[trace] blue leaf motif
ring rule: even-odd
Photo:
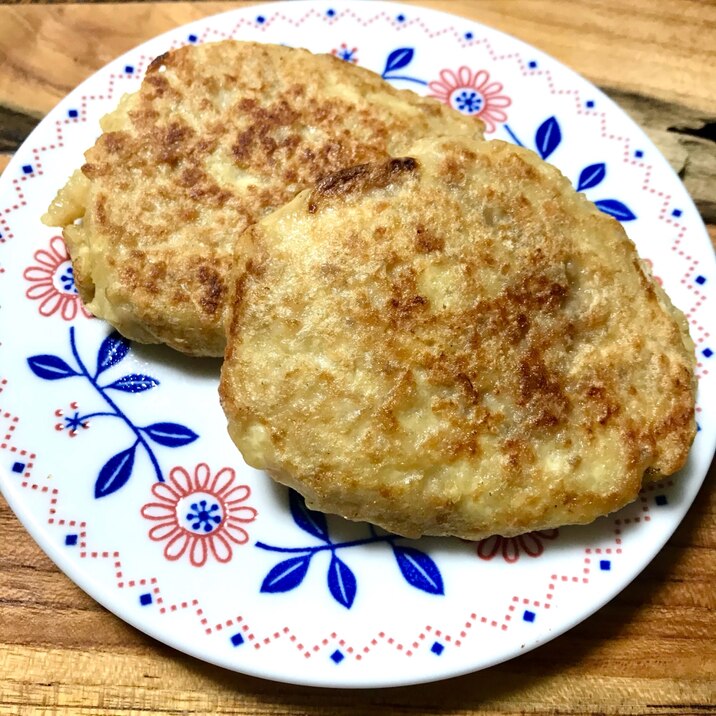
[[[149,376],[138,374],[131,374],[125,376],[106,386],[106,389],[113,389],[131,393],[137,393],[149,390],[159,385],[159,381]]]
[[[622,222],[634,220],[638,217],[623,203],[613,199],[607,199],[603,200],[595,201],[595,206],[603,212],[612,216]]]
[[[287,592],[299,586],[305,577],[310,563],[311,553],[303,556],[288,559],[279,563],[272,568],[263,581],[261,587],[261,592],[275,593],[280,592]]]
[[[357,584],[355,576],[348,566],[333,553],[328,572],[328,586],[331,594],[340,604],[349,609],[351,608],[357,592]]]
[[[165,422],[153,424],[142,429],[151,439],[161,445],[171,447],[178,447],[186,445],[197,439],[198,435],[188,428],[180,424]]]
[[[118,363],[125,358],[130,348],[130,342],[115,331],[105,338],[99,348],[97,358],[97,368],[95,377],[112,366]]]
[[[409,584],[430,594],[444,594],[444,588],[442,578],[438,568],[434,561],[427,555],[417,549],[395,545],[393,549],[399,567],[403,576]]]
[[[99,498],[104,497],[116,491],[126,484],[130,477],[133,469],[136,446],[136,444],[128,449],[120,452],[109,459],[101,469],[95,485],[95,498]]]
[[[537,130],[535,139],[537,151],[544,160],[553,153],[561,141],[561,132],[559,124],[556,118],[553,116],[543,122]]]
[[[387,59],[385,68],[382,74],[384,76],[388,74],[389,72],[400,69],[408,65],[412,61],[414,54],[414,48],[399,48],[390,53]]]
[[[76,371],[71,368],[65,361],[57,356],[48,354],[44,354],[31,357],[27,359],[28,364],[33,373],[40,378],[47,380],[57,380],[73,376],[79,375]]]
[[[324,541],[328,541],[329,536],[326,516],[322,513],[311,510],[307,507],[302,496],[293,490],[289,490],[289,503],[291,514],[296,524],[304,531]]]
[[[597,163],[584,168],[580,174],[577,187],[577,191],[583,191],[594,187],[601,183],[604,179],[606,174],[606,168],[604,163]]]

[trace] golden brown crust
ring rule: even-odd
[[[87,162],[52,204],[45,221],[62,227],[75,267],[78,289],[91,311],[113,323],[127,337],[144,342],[162,342],[194,355],[222,355],[224,347],[223,314],[226,298],[226,280],[235,241],[248,226],[326,174],[398,153],[419,137],[440,134],[482,135],[482,124],[433,100],[395,89],[373,73],[333,57],[285,47],[230,41],[186,47],[159,56],[149,67],[139,93],[124,97],[116,111],[102,120],[104,133],[86,155]]]
[[[378,164],[365,164],[347,168],[331,174],[317,182],[308,200],[308,213],[314,213],[319,209],[322,202],[330,204],[331,200],[347,196],[352,193],[359,193],[374,189],[384,188],[399,178],[401,174],[416,171],[418,162],[411,158],[397,158]]]
[[[220,391],[231,434],[247,461],[300,491],[315,508],[373,522],[403,535],[450,534],[473,539],[497,532],[506,535],[567,524],[588,522],[635,499],[644,478],[673,473],[684,464],[694,433],[694,353],[685,320],[646,273],[621,225],[575,192],[563,176],[532,153],[497,141],[422,140],[411,151],[410,171],[393,171],[391,162],[380,162],[328,179],[253,227],[242,238]]]

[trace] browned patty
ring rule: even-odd
[[[620,224],[573,190],[568,180],[530,151],[499,142],[430,139],[417,143],[406,158],[380,161],[335,173],[247,231],[241,241],[220,391],[231,435],[248,462],[302,493],[311,507],[378,524],[401,535],[455,535],[472,539],[587,522],[619,508],[636,498],[644,479],[673,473],[684,464],[694,435],[695,356],[686,321],[646,271]]]
[[[482,122],[410,92],[396,90],[374,73],[327,55],[314,55],[305,50],[246,42],[227,41],[183,48],[162,55],[151,64],[138,93],[124,97],[117,109],[102,120],[103,133],[86,155],[87,162],[59,192],[44,221],[62,228],[72,258],[78,289],[90,311],[114,324],[126,337],[146,343],[162,342],[191,355],[222,355],[224,347],[223,314],[226,302],[226,281],[236,238],[248,227],[320,177],[345,167],[398,154],[420,136],[451,134],[482,138]]]

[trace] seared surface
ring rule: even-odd
[[[434,139],[419,142],[406,157],[353,168],[324,180],[246,232],[240,244],[221,394],[232,437],[248,462],[303,493],[311,507],[373,522],[405,536],[451,534],[474,540],[493,533],[509,535],[571,523],[587,523],[634,500],[644,479],[673,473],[683,465],[694,435],[694,353],[685,319],[648,274],[619,223],[596,209],[554,168],[529,151],[500,142]]]
[[[114,324],[126,337],[143,342],[162,342],[192,355],[222,355],[224,347],[223,314],[226,302],[226,279],[236,238],[251,224],[295,196],[298,191],[335,170],[401,153],[417,138],[438,134],[461,134],[482,137],[482,123],[412,92],[395,90],[375,74],[330,56],[278,46],[229,41],[184,47],[154,60],[138,93],[124,97],[116,111],[102,119],[104,133],[86,155],[87,162],[58,195],[44,220],[63,229],[74,265],[78,288],[90,311]]]

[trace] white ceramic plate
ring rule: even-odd
[[[35,539],[69,577],[118,616],[164,642],[204,660],[250,674],[283,681],[326,686],[386,686],[434,680],[486,667],[539,645],[578,623],[608,601],[644,568],[676,528],[699,489],[713,453],[716,352],[713,301],[716,272],[712,250],[697,211],[677,177],[643,132],[598,89],[538,50],[501,33],[457,17],[403,5],[325,0],[251,7],[199,21],[148,42],[108,65],[70,94],[39,125],[4,172],[0,187],[0,484],[13,509]],[[591,200],[619,218],[676,303],[688,313],[699,357],[699,430],[687,468],[666,483],[653,486],[623,512],[588,526],[478,543],[433,539],[410,541],[306,511],[301,501],[244,464],[228,438],[216,393],[219,361],[189,360],[160,347],[129,346],[80,307],[63,243],[38,219],[98,131],[98,119],[138,84],[149,61],[171,47],[231,37],[304,46],[316,52],[331,52],[375,70],[399,86],[435,95],[464,112],[481,113],[492,136],[521,142],[557,165]]]

